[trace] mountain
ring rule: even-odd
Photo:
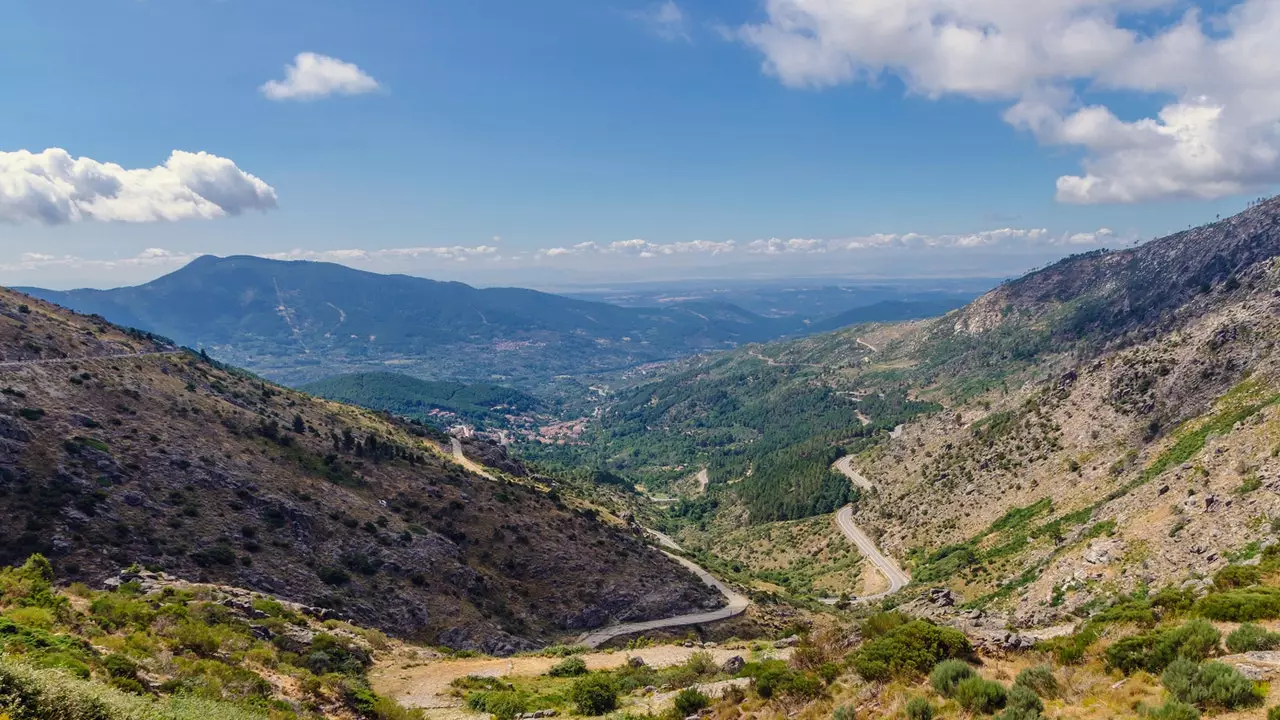
[[[324,398],[422,420],[444,413],[457,416],[471,423],[502,424],[506,415],[521,415],[539,410],[544,405],[537,398],[512,388],[484,383],[467,384],[444,381],[427,381],[395,373],[358,373],[328,378],[301,386],[300,390]]]
[[[939,319],[868,325],[686,361],[657,379],[620,393],[587,428],[577,449],[599,465],[658,487],[675,480],[668,468],[708,466],[710,493],[677,506],[667,521],[687,546],[711,548],[743,525],[828,511],[840,502],[830,461],[843,453],[874,488],[855,499],[855,520],[909,567],[918,584],[947,585],[973,607],[1003,609],[1014,626],[1051,624],[1086,615],[1122,594],[1184,581],[1194,584],[1231,563],[1247,560],[1280,537],[1280,398],[1280,206],[1278,197],[1227,219],[1121,251],[1087,252],[1001,286]]]
[[[26,293],[84,313],[101,315],[109,321],[154,332],[279,381],[296,384],[346,372],[384,369],[389,365],[420,377],[488,380],[499,376],[515,382],[532,382],[557,376],[611,369],[773,338],[798,328],[792,322],[761,317],[727,304],[709,303],[667,308],[625,308],[516,288],[477,289],[464,284],[397,275],[380,275],[326,263],[204,256],[177,271],[141,286],[108,290],[51,291],[31,288]]]
[[[151,337],[0,288],[0,537],[0,564],[18,564],[37,551],[51,558],[62,580],[98,584],[134,564],[186,579],[248,588],[320,608],[396,635],[453,647],[507,653],[555,642],[616,619],[653,618],[717,603],[719,596],[622,526],[601,521],[599,508],[584,506],[518,477],[493,481],[469,473],[448,455],[445,437],[428,428],[287,389]]]

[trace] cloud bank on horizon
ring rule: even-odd
[[[730,262],[765,264],[782,257],[797,259],[827,257],[821,264],[808,266],[814,271],[830,272],[830,262],[844,263],[862,253],[880,251],[940,250],[967,253],[1001,249],[1041,251],[1065,248],[1082,249],[1133,242],[1105,227],[1089,232],[1055,234],[1043,228],[1024,229],[1006,228],[973,233],[936,235],[913,233],[872,235],[829,239],[805,238],[769,238],[740,243],[733,240],[657,243],[638,238],[606,243],[586,242],[564,247],[509,251],[493,245],[426,246],[372,249],[352,248],[321,250],[300,248],[279,252],[257,252],[249,254],[272,260],[332,262],[370,271],[418,274],[438,272],[447,265],[468,265],[477,269],[528,268],[532,267],[591,268],[591,259],[623,260],[656,265],[683,258],[713,263]],[[149,248],[134,256],[108,259],[26,252],[11,260],[0,259],[0,274],[34,277],[51,270],[91,271],[109,280],[114,276],[145,280],[181,267],[207,253],[173,251],[161,248]]]
[[[765,0],[767,20],[728,32],[764,54],[764,70],[792,88],[822,88],[848,83],[873,83],[887,74],[900,78],[909,91],[930,97],[955,96],[1010,103],[1002,117],[1015,128],[1031,132],[1042,144],[1082,150],[1082,174],[1058,177],[1055,194],[1060,203],[1130,203],[1181,198],[1212,199],[1248,192],[1280,181],[1280,27],[1280,4],[1272,0],[1243,0],[1218,13],[1168,0]],[[1104,105],[1086,104],[1080,91],[1139,93],[1171,98],[1154,116],[1125,120]]]

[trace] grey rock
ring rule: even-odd
[[[721,670],[725,673],[731,675],[735,675],[743,670],[746,664],[745,659],[740,656],[735,655],[727,659],[721,666]]]

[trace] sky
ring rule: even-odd
[[[335,261],[366,269],[488,284],[551,285],[692,277],[876,276],[1008,276],[1074,252],[1127,245],[1235,213],[1280,184],[1280,3],[1269,0],[665,0],[46,0],[6,4],[0,74],[0,284],[110,287],[147,281],[205,253]]]

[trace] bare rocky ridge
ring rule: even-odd
[[[192,581],[207,581],[264,591],[406,637],[503,654],[547,644],[619,620],[643,620],[718,607],[718,594],[630,533],[529,485],[484,480],[461,469],[444,454],[440,438],[421,427],[294,392],[188,354],[143,354],[167,350],[158,341],[0,289],[0,358],[27,364],[0,367],[0,483],[0,561],[14,563],[37,551],[47,553],[67,579],[99,583],[135,562]],[[49,358],[80,359],[62,363],[37,362]]]

